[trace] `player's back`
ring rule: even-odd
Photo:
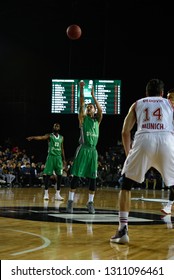
[[[152,132],[172,132],[174,131],[173,126],[173,109],[169,101],[165,98],[161,97],[155,97],[157,96],[153,97],[147,97],[137,100],[135,108],[137,120],[137,133]]]

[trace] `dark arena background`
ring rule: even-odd
[[[120,112],[116,114],[104,114],[100,127],[100,135],[97,147],[101,162],[104,156],[106,160],[111,158],[118,159],[123,163],[125,157],[121,141],[121,132],[124,119],[132,103],[145,96],[145,88],[148,81],[153,78],[158,78],[164,81],[165,87],[165,98],[169,89],[174,88],[174,80],[172,67],[174,63],[173,41],[172,41],[174,26],[172,1],[141,0],[90,0],[86,1],[78,0],[38,0],[18,1],[2,0],[0,4],[0,144],[0,152],[3,147],[18,147],[29,156],[33,155],[36,162],[45,162],[47,154],[47,141],[27,141],[26,137],[34,135],[41,135],[51,132],[54,123],[59,121],[61,128],[60,132],[64,137],[64,147],[67,160],[72,159],[78,145],[79,135],[79,126],[77,113],[52,113],[52,80],[58,79],[103,81],[114,80],[121,80],[120,101]],[[96,215],[89,215],[86,210],[87,190],[84,181],[80,182],[74,206],[75,212],[71,214],[65,213],[66,203],[68,199],[69,181],[64,182],[61,191],[64,201],[54,201],[54,184],[50,188],[50,201],[44,201],[43,196],[44,188],[42,180],[31,186],[27,184],[5,185],[1,180],[0,187],[0,213],[1,229],[0,233],[1,245],[0,259],[9,260],[146,260],[165,260],[174,259],[173,215],[162,216],[160,210],[168,200],[169,190],[163,183],[158,173],[151,181],[151,173],[143,185],[135,185],[132,191],[132,204],[129,229],[130,245],[119,246],[115,244],[110,245],[110,237],[114,234],[118,224],[118,198],[120,185],[117,178],[109,177],[105,180],[98,181],[95,199]],[[77,24],[81,27],[82,33],[81,37],[76,40],[69,39],[66,33],[67,27],[73,24]],[[121,168],[119,162],[114,172],[120,174]]]
[[[51,79],[121,79],[121,115],[105,115],[101,125],[101,134],[98,146],[99,151],[103,152],[111,146],[115,146],[121,137],[120,133],[124,117],[131,103],[145,94],[145,85],[150,78],[159,77],[165,82],[166,91],[173,86],[173,77],[168,65],[173,64],[173,50],[169,41],[171,36],[173,23],[169,1],[165,1],[165,4],[158,1],[142,0],[140,5],[138,0],[124,1],[90,1],[86,4],[76,0],[64,1],[50,0],[24,1],[1,1],[0,8],[0,85],[1,107],[0,111],[1,125],[1,144],[10,141],[14,144],[34,150],[37,154],[38,150],[46,147],[43,143],[29,145],[24,139],[30,135],[39,135],[50,131],[54,122],[59,121],[61,125],[61,132],[65,138],[65,148],[68,157],[72,156],[77,145],[79,133],[77,115],[51,114]],[[71,23],[76,23],[82,28],[82,36],[77,40],[70,40],[65,33],[67,28]],[[158,13],[158,19],[154,19]]]

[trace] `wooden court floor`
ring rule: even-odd
[[[174,215],[163,216],[160,210],[168,198],[168,191],[154,190],[132,190],[132,206],[129,218],[129,231],[130,243],[126,245],[113,244],[109,242],[110,237],[114,234],[118,226],[118,196],[119,190],[107,187],[97,189],[95,200],[95,204],[96,214],[92,215],[88,214],[85,207],[87,200],[87,188],[79,188],[76,193],[73,214],[67,214],[65,210],[69,190],[65,187],[62,188],[61,194],[64,198],[64,202],[58,202],[54,200],[55,188],[49,189],[50,197],[49,201],[43,201],[43,188],[39,187],[27,188],[3,188],[0,188],[0,259],[3,260],[163,260],[174,259]]]

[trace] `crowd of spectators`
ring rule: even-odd
[[[0,146],[0,187],[36,187],[43,186],[44,182],[44,176],[43,172],[45,164],[44,162],[37,162],[34,155],[28,155],[26,149],[21,149],[17,146],[13,147],[5,146]],[[107,187],[120,188],[121,184],[121,172],[125,157],[123,147],[121,144],[115,147],[111,147],[106,151],[104,155],[99,154],[98,166],[98,170],[97,187]],[[141,188],[162,189],[162,182],[160,174],[154,169],[150,169],[146,175],[145,181],[141,185],[139,184],[135,185],[135,188]],[[63,176],[62,185],[66,186],[70,185],[71,178],[70,171],[73,159],[68,159],[64,168],[63,172]],[[56,180],[56,175],[54,174],[52,175],[50,184],[55,186]],[[86,178],[81,178],[78,184],[85,185],[88,183]]]

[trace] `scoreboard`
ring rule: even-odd
[[[114,115],[120,114],[121,98],[121,80],[96,80],[84,79],[85,86],[84,87],[84,92],[85,104],[93,103],[93,99],[91,95],[91,89],[94,85],[94,92],[95,96],[103,110],[103,114]],[[70,114],[77,114],[79,110],[80,89],[79,85],[80,79],[52,79],[52,90],[51,109],[51,113]]]

